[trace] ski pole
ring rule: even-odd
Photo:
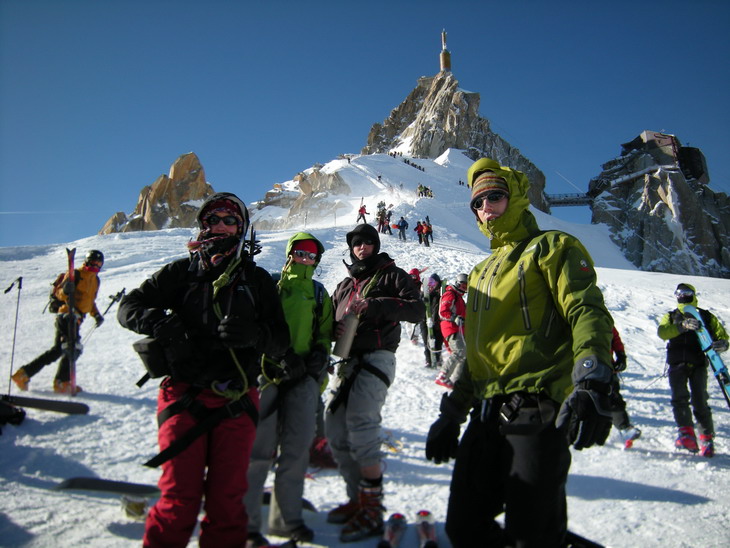
[[[10,373],[8,383],[8,394],[10,394],[11,383],[12,377],[12,373],[14,362],[14,354],[16,339],[18,319],[20,297],[22,286],[22,276],[17,278],[3,293],[7,294],[14,288],[16,281],[18,285],[18,293],[16,307],[15,320],[13,336],[12,348],[11,352]]]
[[[102,315],[105,316],[114,304],[122,299],[125,293],[126,288],[124,288],[115,295],[111,295],[108,297],[112,300],[104,311]],[[87,342],[95,330],[97,326],[95,324],[87,334],[82,341],[82,346],[84,346]]]

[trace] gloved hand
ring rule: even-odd
[[[610,385],[603,383],[589,380],[580,382],[562,405],[556,421],[556,428],[566,428],[569,442],[577,450],[590,447],[595,444],[603,445],[609,435],[612,423],[611,406],[608,396],[610,392]]]
[[[364,316],[368,309],[369,303],[367,299],[356,299],[351,303],[349,307],[349,311],[359,316]]]
[[[696,318],[692,317],[688,317],[681,315],[676,315],[674,322],[677,326],[681,334],[689,331],[697,331],[700,327],[700,322]]]
[[[281,362],[283,368],[282,373],[282,380],[297,380],[303,377],[306,373],[306,367],[303,358],[290,348],[282,359]]]
[[[729,347],[728,341],[726,340],[716,340],[718,341],[713,341],[711,346],[715,351],[719,353],[727,351]]]
[[[306,373],[313,377],[317,381],[320,376],[329,363],[329,356],[325,350],[317,348],[309,354],[306,360]]]
[[[72,280],[68,280],[62,285],[62,290],[65,295],[69,295],[73,293],[75,289],[75,284]]]
[[[101,326],[105,320],[103,316],[100,314],[99,314],[94,317],[95,321],[95,324],[97,328]]]
[[[466,417],[458,410],[458,406],[449,398],[448,394],[444,394],[441,401],[440,408],[441,413],[438,419],[431,426],[427,438],[425,451],[427,460],[432,460],[437,464],[446,463],[452,458],[456,457],[459,439],[460,429],[460,425]]]
[[[455,320],[454,318],[454,322],[457,326],[461,327],[464,323],[464,317],[460,316],[456,316]]]
[[[627,359],[625,353],[617,350],[616,355],[616,360],[613,366],[615,372],[621,372],[625,370],[627,366]]]
[[[153,336],[158,342],[164,346],[168,346],[171,342],[186,339],[186,333],[184,324],[178,315],[173,313],[157,321],[153,326]]]
[[[218,327],[218,333],[221,340],[226,347],[231,348],[250,348],[256,346],[261,336],[261,328],[252,319],[235,316],[226,316],[221,321]]]

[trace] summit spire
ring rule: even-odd
[[[451,55],[447,48],[447,34],[444,28],[441,34],[442,49],[440,55],[440,68],[441,72],[451,72]]]

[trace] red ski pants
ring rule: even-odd
[[[178,455],[162,464],[162,475],[158,484],[163,494],[150,511],[146,520],[143,547],[158,548],[186,547],[193,532],[203,499],[205,515],[200,527],[199,546],[206,548],[245,547],[248,519],[242,499],[247,489],[247,471],[256,430],[252,419],[245,413],[238,417],[225,419],[212,429],[199,437]],[[160,428],[158,435],[159,446],[162,451],[195,425],[196,421],[186,410],[167,419]],[[158,397],[158,412],[179,399],[188,389],[189,385],[166,380],[161,387]],[[205,389],[196,398],[208,408],[216,408],[224,405],[229,401]],[[258,409],[258,392],[252,388],[248,393]]]

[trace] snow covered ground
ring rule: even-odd
[[[605,447],[575,452],[568,488],[570,529],[609,546],[721,547],[730,545],[727,521],[730,467],[730,413],[713,378],[710,385],[717,435],[717,455],[712,460],[674,450],[675,428],[669,404],[668,382],[663,376],[664,344],[656,335],[657,320],[673,306],[672,292],[678,282],[687,280],[698,288],[700,305],[730,322],[730,280],[640,272],[631,268],[609,242],[601,227],[559,225],[582,238],[596,258],[600,285],[626,345],[629,363],[623,391],[631,418],[644,434],[631,450],[625,451],[614,432]],[[30,409],[23,425],[4,427],[0,442],[0,546],[57,547],[122,547],[139,545],[144,525],[123,515],[118,495],[55,491],[53,487],[67,477],[86,475],[155,484],[159,473],[141,464],[156,453],[155,382],[134,386],[144,369],[130,346],[139,336],[118,326],[113,308],[103,326],[93,332],[78,363],[78,381],[85,391],[74,399],[91,407],[87,416],[69,416]],[[389,511],[403,511],[411,520],[419,509],[428,508],[437,516],[443,546],[449,546],[443,532],[451,465],[434,465],[424,459],[425,436],[436,414],[443,389],[433,383],[434,372],[423,367],[423,348],[409,343],[410,325],[404,324],[404,337],[397,354],[398,372],[384,411],[384,429],[403,444],[399,453],[385,451],[386,505]],[[53,336],[52,315],[42,313],[50,283],[65,264],[64,245],[0,248],[0,284],[5,288],[22,275],[17,335],[12,355],[17,287],[1,296],[4,311],[0,323],[2,372],[12,393],[19,393],[9,379],[12,358],[16,369],[50,346]],[[184,254],[191,231],[179,229],[158,232],[94,236],[67,244],[83,253],[92,248],[103,250],[107,257],[97,304],[104,309],[109,297],[124,288],[130,291],[161,266]],[[481,247],[459,236],[462,226],[436,224],[436,243],[429,249],[384,234],[382,247],[406,270],[416,266],[452,279],[486,255],[486,239]],[[337,527],[325,524],[325,512],[345,500],[343,483],[333,471],[317,472],[306,483],[306,495],[320,511],[305,517],[316,533],[315,546],[339,547]],[[349,227],[313,229],[327,248],[318,278],[331,290],[346,273],[341,261],[347,257],[344,235]],[[272,272],[281,268],[290,231],[260,233],[263,249],[256,261]],[[29,395],[53,398],[51,385],[56,366],[52,364],[33,379]],[[415,531],[410,529],[403,546],[415,546]],[[558,222],[539,214],[542,227]],[[349,546],[374,546],[373,539]],[[90,321],[82,327],[82,336],[89,333]],[[464,222],[473,222],[467,213]]]

